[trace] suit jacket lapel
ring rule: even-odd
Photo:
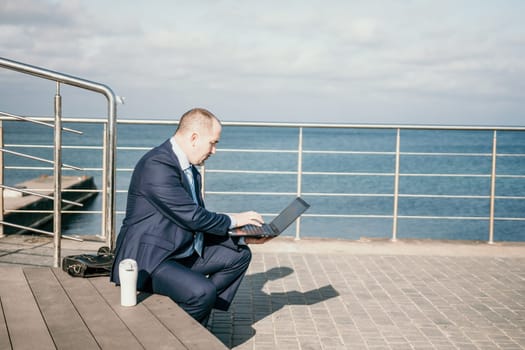
[[[163,143],[162,147],[167,149],[165,150],[170,154],[174,164],[181,177],[183,180],[183,186],[187,191],[191,196],[191,185],[189,182],[189,180],[186,175],[180,164],[179,160],[177,156],[173,151],[172,146],[172,145],[169,138],[168,140]],[[198,198],[201,202],[202,201],[199,194]],[[200,188],[200,186],[196,188]]]

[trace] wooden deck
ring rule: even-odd
[[[120,307],[120,289],[109,282],[108,277],[86,278],[74,278],[59,269],[35,267],[0,267],[0,349],[145,349],[226,349],[225,345],[168,298],[163,296],[144,294],[139,295],[139,303],[133,307]]]

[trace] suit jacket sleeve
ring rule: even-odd
[[[162,156],[149,158],[143,164],[143,168],[141,172],[143,175],[140,179],[140,186],[142,193],[149,202],[164,216],[168,218],[182,228],[189,231],[196,231],[225,236],[231,223],[230,219],[227,215],[211,212],[207,210],[202,206],[195,204],[191,195],[189,184],[183,171],[169,159],[164,158],[170,154]]]

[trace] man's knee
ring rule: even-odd
[[[252,258],[252,254],[250,248],[247,246],[244,246],[240,247],[239,255],[239,259],[238,260],[239,264],[243,266],[246,265],[246,269],[247,268]]]
[[[188,304],[196,306],[200,306],[206,308],[210,308],[214,305],[216,298],[217,294],[217,290],[215,285],[211,281],[207,280],[200,283],[192,288],[192,296],[187,302]]]

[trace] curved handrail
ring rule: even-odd
[[[115,182],[116,178],[115,163],[116,133],[117,105],[117,97],[110,87],[99,83],[66,74],[0,57],[0,67],[69,85],[103,94],[107,98],[108,106],[108,128],[105,139],[106,149],[104,169],[105,169],[105,182],[103,186],[105,206],[108,209],[104,218],[105,237],[108,245],[112,250],[115,239],[115,217],[114,213],[115,205]]]

